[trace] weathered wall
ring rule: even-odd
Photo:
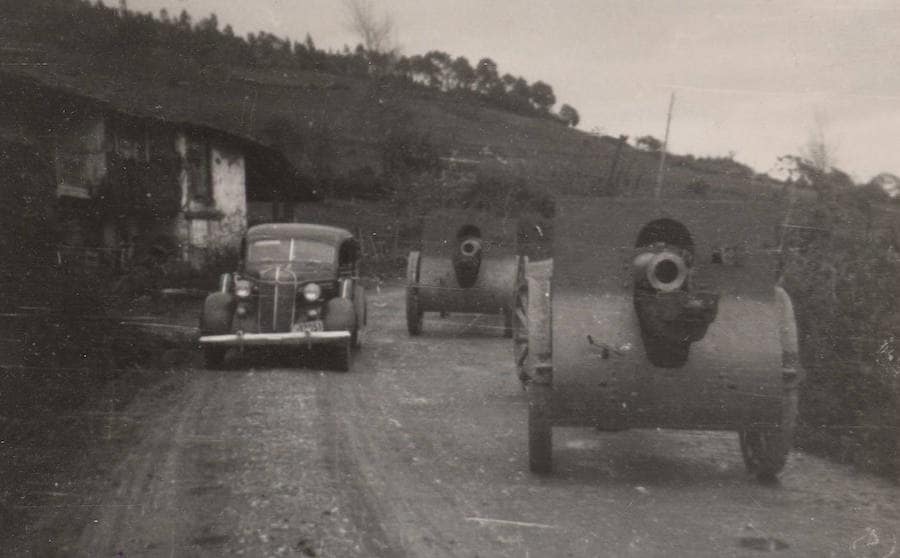
[[[198,173],[190,173],[188,156],[191,142],[206,142],[204,138],[194,137],[182,132],[176,135],[175,148],[182,161],[182,171],[179,176],[184,212],[177,217],[175,229],[182,249],[183,258],[201,266],[211,253],[238,248],[241,236],[246,228],[246,163],[243,155],[238,148],[226,145],[222,142],[214,142],[207,146],[208,160],[208,172],[206,176],[211,186],[211,200],[199,199],[194,196],[191,181],[198,178]]]
[[[237,247],[241,237],[247,226],[246,191],[246,162],[244,156],[236,149],[223,145],[212,144],[210,151],[212,187],[216,209],[222,212],[222,218],[214,224],[210,231],[210,243],[215,247]]]
[[[105,147],[106,133],[105,118],[101,115],[84,115],[60,124],[56,131],[54,157],[58,194],[84,198],[89,198],[101,183],[107,172]]]

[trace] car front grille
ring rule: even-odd
[[[257,304],[259,331],[263,333],[272,332],[290,332],[294,318],[295,304],[301,284],[295,281],[292,275],[288,272],[275,270],[260,279],[257,286],[258,300]]]

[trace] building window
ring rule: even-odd
[[[145,134],[143,138],[140,131],[132,129],[126,132],[118,131],[114,136],[114,152],[122,158],[145,162],[149,160]]]
[[[186,158],[189,191],[191,200],[207,202],[208,203],[212,201],[212,194],[209,164],[209,149],[208,145],[204,140],[198,139],[188,139]]]
[[[56,136],[54,153],[58,195],[87,198],[92,196],[96,187],[100,185],[106,174],[106,159],[103,143],[105,131],[104,119],[98,118],[85,118],[72,122]]]

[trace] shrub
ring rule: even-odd
[[[798,444],[861,464],[873,469],[887,471],[893,466],[896,437],[898,354],[900,292],[896,289],[900,268],[897,258],[867,230],[872,208],[859,197],[864,191],[851,190],[844,175],[813,171],[805,174],[819,197],[811,202],[797,202],[792,213],[792,223],[804,227],[801,235],[786,236],[783,283],[794,299],[801,340],[801,357],[808,374],[802,395]]]

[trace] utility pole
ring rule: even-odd
[[[661,194],[666,156],[672,114],[675,96],[673,91],[670,97],[670,101],[668,109],[666,128],[661,153],[659,170],[658,171],[657,182],[654,194],[654,199],[659,199]]]
[[[604,187],[603,195],[612,195],[613,191],[613,182],[619,160],[623,149],[629,136],[622,134],[619,137],[611,165],[607,175]]]

